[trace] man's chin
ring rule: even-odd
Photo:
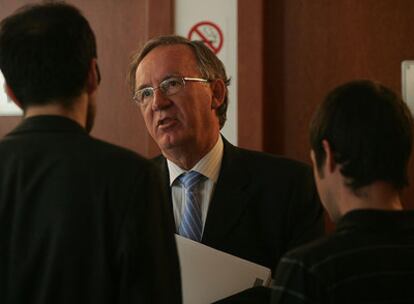
[[[176,136],[175,136],[171,134],[163,134],[161,137],[156,140],[156,142],[158,146],[162,151],[167,150],[173,149],[179,147],[181,144],[182,146],[182,140]]]

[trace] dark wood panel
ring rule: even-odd
[[[315,1],[284,0],[284,19],[282,38],[274,37],[276,42],[271,46],[273,51],[283,47],[283,67],[273,65],[273,70],[282,71],[283,87],[283,103],[284,115],[282,152],[287,156],[305,161],[309,160],[308,125],[313,112],[328,90],[346,81],[365,78],[377,80],[397,91],[401,92],[401,61],[414,58],[414,42],[411,28],[414,9],[414,2],[402,0],[392,1],[361,0]],[[411,180],[411,187],[405,191],[404,198],[407,206],[414,208],[414,168],[412,162],[410,166]],[[278,14],[274,11],[269,18]],[[268,128],[274,127],[268,124]]]
[[[310,117],[316,106],[322,99],[328,90],[341,83],[352,79],[363,78],[368,78],[380,81],[397,91],[401,92],[401,61],[405,59],[414,58],[414,41],[411,36],[409,28],[412,21],[411,15],[414,11],[414,2],[408,1],[351,1],[285,1],[286,6],[285,17],[285,34],[283,40],[285,59],[285,122],[285,135],[284,148],[285,152],[295,158],[308,159],[308,152],[302,147],[307,141],[307,128]],[[289,139],[290,133],[300,137],[295,140]]]
[[[263,82],[264,70],[263,11],[263,0],[254,1],[244,0],[239,0],[238,3],[238,146],[256,150],[263,150],[264,142],[264,94],[265,96]]]
[[[283,154],[284,134],[284,80],[283,76],[284,60],[284,54],[282,45],[284,33],[284,2],[260,0],[256,1],[240,0],[238,4],[238,134],[239,146],[255,150],[265,151],[278,154]]]
[[[285,32],[284,17],[284,1],[265,1],[264,10],[264,65],[264,97],[263,104],[264,124],[263,128],[264,136],[264,140],[263,151],[270,152],[276,154],[284,154],[285,126],[286,122],[285,115],[285,93],[284,89],[286,85],[284,75],[284,64],[286,56],[283,49],[282,38]]]
[[[377,80],[401,93],[401,61],[414,58],[414,40],[411,33],[412,15],[414,11],[414,2],[404,0],[388,1],[366,0],[329,0],[313,1],[293,0],[275,1],[269,0],[251,1],[239,0],[239,74],[239,142],[241,146],[283,155],[309,163],[308,125],[316,107],[330,89],[346,81],[365,78]],[[409,165],[410,187],[403,192],[405,205],[414,209],[414,160]]]

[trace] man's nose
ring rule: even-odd
[[[153,98],[151,106],[152,106],[152,110],[155,111],[163,109],[170,106],[172,102],[171,101],[169,98],[164,95],[160,89],[155,89],[154,92]]]

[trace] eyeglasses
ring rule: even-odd
[[[170,77],[161,82],[158,87],[155,88],[151,87],[147,87],[136,91],[132,99],[138,104],[143,105],[147,104],[153,100],[155,90],[160,89],[161,92],[165,97],[174,95],[180,92],[185,86],[186,81],[195,82],[200,82],[207,83],[210,81],[202,78],[184,77]]]

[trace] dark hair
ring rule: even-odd
[[[31,105],[42,105],[56,100],[65,106],[69,106],[73,98],[79,96],[85,87],[92,59],[97,57],[95,36],[87,21],[78,9],[68,4],[47,2],[47,3],[24,6],[0,23],[0,66],[7,84],[11,87],[16,97],[24,109]]]
[[[150,40],[144,45],[142,49],[133,56],[130,66],[129,75],[129,83],[132,96],[135,92],[135,75],[137,68],[140,63],[149,52],[159,46],[174,45],[180,44],[183,45],[187,45],[193,52],[196,58],[198,68],[202,76],[210,81],[218,79],[222,79],[227,87],[230,83],[230,79],[228,78],[223,64],[217,56],[201,41],[191,41],[183,37],[176,35],[167,35],[165,36],[160,36]],[[223,103],[220,107],[216,109],[216,113],[219,119],[220,127],[221,129],[224,125],[226,120],[226,116],[228,105],[228,91],[226,90],[225,98]]]
[[[325,160],[326,156],[322,146],[322,140],[326,139],[332,148],[334,159],[341,167],[340,171],[347,180],[347,185],[355,192],[360,188],[368,185],[376,181],[384,181],[389,183],[399,190],[408,185],[407,168],[412,148],[413,136],[413,117],[406,104],[390,89],[380,84],[367,80],[361,80],[347,83],[336,88],[330,92],[313,117],[310,128],[310,142],[315,155],[318,170],[320,170]]]

